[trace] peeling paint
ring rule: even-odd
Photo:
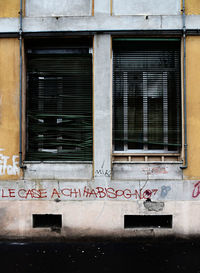
[[[147,200],[143,202],[145,208],[149,211],[154,211],[159,212],[157,211],[162,211],[164,207],[164,202],[157,202],[149,200]]]

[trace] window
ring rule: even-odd
[[[88,39],[69,39],[44,39],[28,40],[26,43],[27,67],[27,99],[26,108],[27,126],[26,149],[26,160],[35,161],[39,160],[80,161],[92,161],[92,65],[91,41]]]
[[[113,141],[114,151],[119,152],[131,152],[148,153],[152,152],[165,153],[174,153],[180,152],[181,144],[181,101],[180,78],[180,41],[177,39],[147,39],[117,38],[113,40]]]

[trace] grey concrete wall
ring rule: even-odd
[[[133,203],[140,201],[144,201],[149,198],[153,201],[163,202],[168,201],[177,201],[200,202],[200,181],[192,180],[155,180],[138,180],[130,181],[118,180],[109,182],[104,178],[91,181],[66,180],[30,180],[8,181],[0,181],[0,201],[6,200],[14,202],[15,201],[35,201],[37,204],[37,201],[55,201],[59,200],[65,203],[67,201],[83,201],[100,202],[109,201],[112,206],[112,201],[124,201]],[[0,206],[1,208],[1,201]]]
[[[99,179],[101,180],[110,178],[111,166],[111,153],[112,155],[111,134],[112,119],[111,110],[112,101],[111,84],[111,39],[110,35],[95,35],[94,40],[94,84],[94,148],[94,173],[95,179]]]
[[[132,181],[128,182],[120,181],[112,181],[108,186],[105,180],[93,182],[83,182],[73,181],[69,182],[59,181],[21,181],[0,181],[0,237],[7,238],[27,238],[38,237],[59,238],[63,240],[63,237],[69,238],[87,236],[120,236],[124,237],[131,236],[151,236],[178,235],[183,236],[200,235],[200,219],[199,215],[200,197],[200,181],[161,181]],[[173,215],[172,228],[134,228],[124,229],[124,215]],[[59,233],[54,231],[50,228],[33,228],[33,214],[60,214],[62,217],[62,227]],[[147,197],[151,200],[147,202]]]
[[[137,214],[144,215],[155,215],[155,211],[149,211],[144,205],[143,201],[133,203],[120,201],[107,202],[53,202],[49,201],[45,202],[39,201],[38,202],[28,201],[26,203],[19,201],[9,202],[11,201],[2,201],[0,209],[0,218],[7,219],[7,221],[0,221],[0,238],[31,238],[52,237],[63,240],[64,237],[68,239],[75,237],[98,236],[120,236],[124,237],[135,236],[153,236],[176,235],[186,236],[195,235],[200,235],[200,217],[198,217],[198,213],[200,202],[187,202],[183,201],[165,202],[164,205],[163,210],[156,213],[156,215],[173,215],[173,224],[172,228],[134,228],[124,229],[124,215],[133,215]],[[59,233],[49,228],[33,228],[32,214],[60,214],[62,217],[62,228]]]
[[[94,16],[101,16],[110,15],[111,11],[110,8],[111,4],[110,6],[110,1],[108,0],[95,0],[94,3]]]
[[[179,0],[167,0],[169,1],[163,0],[139,0],[141,1],[135,0],[122,0],[124,1],[118,0],[112,0],[113,2],[113,15],[176,15],[181,13],[181,1]]]
[[[171,18],[159,16],[149,16],[147,19],[146,16],[98,16],[94,17],[92,16],[90,17],[62,17],[58,19],[54,18],[24,18],[24,26],[23,28],[25,32],[28,31],[32,32],[35,31],[67,31],[100,30],[133,30],[140,29],[144,30],[161,29],[182,29],[182,16],[172,16]]]
[[[175,180],[180,179],[178,180],[183,179],[183,173],[181,169],[182,164],[180,163],[149,163],[133,163],[129,164],[123,163],[113,163],[112,175],[112,179],[117,180],[135,180],[139,179],[144,180],[149,180],[160,179],[167,180],[171,179]]]
[[[43,163],[39,162],[41,163],[27,163],[25,164],[27,168],[24,171],[24,179],[37,180],[49,179],[52,180],[74,180],[72,179],[81,180],[91,180],[92,178],[92,163],[84,163],[86,162],[80,163],[72,163],[70,164],[69,162],[63,163],[58,163],[54,162],[50,163]]]
[[[92,13],[92,0],[59,0],[59,2],[52,0],[42,0],[44,1],[36,0],[26,0],[26,16],[30,17],[51,16],[90,16]],[[161,0],[140,0],[138,3],[138,0],[112,0],[112,14],[115,15],[176,15],[180,14],[181,6],[181,0],[167,0],[169,1]],[[111,7],[110,1],[106,0],[95,0],[94,3],[95,11],[95,15],[102,14],[111,14],[110,6]]]
[[[92,0],[57,0],[59,1],[51,0],[42,0],[44,1],[38,0],[26,0],[26,16],[30,17],[51,16],[90,16],[92,13]]]
[[[103,14],[103,9],[101,15],[99,12],[98,16],[80,17],[82,16],[72,17],[58,17],[60,18],[52,17],[25,17],[23,20],[23,32],[36,32],[67,31],[82,31],[119,30],[171,30],[182,29],[183,24],[181,15],[167,16],[162,15],[162,16],[151,15],[147,17],[142,15],[128,16],[110,16],[107,14]],[[19,31],[19,18],[0,18],[0,33],[11,32],[15,32]],[[186,18],[186,29],[200,29],[200,15],[187,15]]]

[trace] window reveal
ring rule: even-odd
[[[180,150],[181,144],[181,105],[180,82],[180,46],[179,41],[139,41],[128,39],[114,39],[113,44],[113,137],[114,151],[134,151],[143,152],[147,151],[168,152],[176,152]]]

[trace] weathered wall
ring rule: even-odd
[[[195,14],[199,15],[200,13],[200,1],[198,0],[187,0],[185,1],[186,7],[186,14]]]
[[[187,37],[187,90],[188,142],[188,169],[184,170],[185,181],[180,166],[182,162],[176,163],[116,163],[112,164],[112,70],[111,36],[107,34],[96,34],[94,40],[94,164],[56,164],[26,163],[27,168],[24,173],[24,180],[19,178],[18,158],[19,152],[19,39],[0,39],[0,181],[0,236],[10,237],[15,236],[60,236],[101,235],[105,234],[125,236],[171,234],[200,234],[200,219],[197,215],[200,197],[200,152],[199,134],[200,130],[200,97],[199,93],[200,79],[200,37]],[[46,31],[114,30],[119,29],[123,30],[142,29],[150,30],[182,28],[181,1],[177,0],[99,0],[60,0],[60,6],[55,0],[26,0],[26,16],[23,20],[23,30],[28,32],[35,31]],[[126,214],[155,215],[173,215],[173,229],[124,229],[124,218]],[[33,229],[32,214],[62,214],[63,226],[60,234],[53,232],[49,229]],[[197,16],[187,16],[187,28],[199,28],[200,0],[186,0],[186,12]],[[20,0],[0,0],[0,17],[18,17],[19,6]],[[18,31],[19,23],[19,18],[0,18],[0,32],[11,32]],[[151,211],[144,204],[147,198],[152,198],[150,204],[162,209]],[[62,18],[50,17],[62,15]],[[152,15],[147,17],[143,15]]]
[[[129,202],[125,203],[121,201],[90,202],[92,201],[79,202],[67,201],[68,202],[36,201],[38,202],[30,201],[1,201],[0,217],[8,221],[0,221],[1,238],[14,237],[18,238],[49,237],[60,238],[62,241],[64,237],[67,239],[74,237],[86,238],[86,236],[120,236],[124,237],[129,236],[150,236],[179,235],[183,236],[196,235],[200,235],[199,224],[200,226],[200,217],[197,217],[197,212],[199,208],[199,202],[191,202],[179,201],[165,202],[164,206],[162,211],[157,212],[157,215],[168,215],[173,214],[173,229],[165,228],[152,228],[124,229],[124,215],[133,215],[137,214],[146,215],[155,215],[155,212],[149,211],[144,207],[144,201],[136,202]],[[62,219],[63,227],[59,233],[48,228],[33,228],[32,214],[62,214]]]
[[[110,15],[111,11],[111,0],[94,0],[94,16],[99,16],[99,15],[103,16],[104,15]]]
[[[118,0],[111,0],[113,1],[112,6],[112,11],[113,15],[175,15],[180,14],[181,6],[181,2],[178,0],[167,0],[169,1],[161,0],[140,0],[138,3],[138,0],[122,0],[124,1]]]
[[[18,0],[0,0],[0,17],[18,17],[19,15],[18,13],[20,9],[20,1]]]
[[[103,1],[95,0],[94,4],[96,11],[102,14],[103,6],[107,7],[107,14],[112,6],[112,11],[114,15],[145,14],[143,15],[150,14],[155,15],[180,14],[181,0],[171,0],[167,1],[161,0],[158,1],[158,5],[155,5],[155,0],[151,1],[143,0],[140,1],[140,5],[138,5],[137,0],[112,0]],[[92,14],[92,0],[78,0],[74,1],[66,0],[62,0],[61,5],[55,5],[57,1],[52,1],[24,0],[26,3],[26,16],[48,16],[55,15],[76,16],[80,16],[82,15],[87,16]],[[19,17],[20,1],[18,0],[0,0],[0,17]],[[200,14],[200,0],[186,0],[186,14]],[[99,5],[100,2],[105,2],[106,5],[102,4]],[[109,1],[113,1],[111,6]]]
[[[59,5],[57,1],[53,0],[42,0],[44,1],[36,0],[26,0],[26,16],[36,17],[41,16],[88,16],[92,15],[92,0],[59,0]]]
[[[19,173],[18,163],[19,147],[19,82],[19,43],[18,39],[0,39],[0,105],[0,180],[13,179],[17,178]]]
[[[187,85],[187,120],[188,142],[188,168],[184,171],[184,175],[189,179],[200,179],[200,170],[199,166],[200,160],[200,143],[199,139],[200,131],[200,94],[199,90],[200,82],[200,50],[199,52],[200,44],[200,37],[187,37],[186,49],[186,69],[187,79],[186,77]]]
[[[111,73],[111,39],[110,35],[96,35],[94,38],[94,174],[96,178],[102,179],[101,171],[108,172],[110,178],[111,164],[111,126],[112,122],[111,111]],[[102,180],[106,179],[105,175]]]
[[[179,235],[183,236],[200,235],[200,231],[199,227],[200,221],[198,214],[200,190],[200,182],[194,181],[155,181],[148,182],[146,181],[128,182],[116,182],[100,184],[76,182],[64,182],[48,181],[44,182],[38,181],[34,183],[27,181],[9,182],[11,183],[0,182],[0,220],[0,237],[8,238],[17,237],[18,239],[26,237],[56,237],[61,239],[65,238],[88,236],[140,236]],[[124,215],[172,215],[173,219],[173,223],[172,228],[136,228],[124,229]],[[33,228],[33,214],[58,214],[62,216],[62,227],[59,233],[54,231],[50,228]],[[146,200],[151,197],[152,202]]]
[[[73,180],[69,181],[61,180],[37,180],[29,181],[31,180],[6,181],[0,181],[0,201],[10,200],[11,201],[37,201],[45,201],[42,203],[44,207],[46,201],[57,201],[63,202],[70,201],[89,201],[93,202],[116,201],[126,201],[123,206],[128,202],[135,203],[133,202],[144,201],[149,198],[153,201],[159,202],[160,201],[164,202],[169,201],[192,201],[199,202],[200,198],[200,181],[194,180],[177,180],[173,179],[169,180],[155,179],[153,180],[140,180],[130,181],[118,180],[107,182],[106,180],[86,181],[78,181],[78,178],[75,183]]]

